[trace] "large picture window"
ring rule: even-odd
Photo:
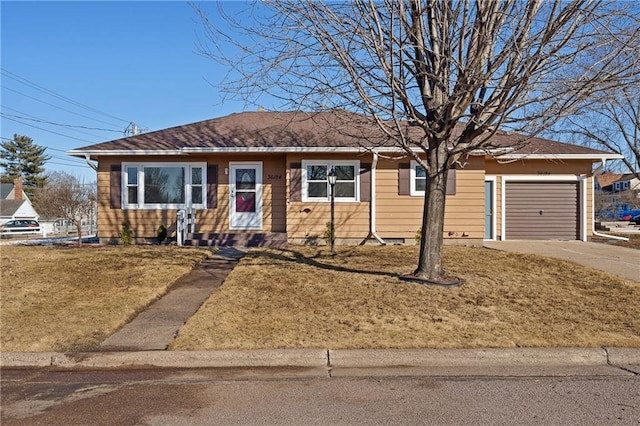
[[[339,161],[307,160],[302,162],[302,202],[315,201],[330,201],[330,187],[328,179],[329,172],[334,169],[336,173],[335,196],[336,201],[350,201],[354,202],[358,201],[359,195],[358,187],[359,183],[359,161]]]
[[[177,163],[150,163],[132,164],[122,164],[125,175],[123,179],[125,186],[123,193],[123,206],[127,209],[178,209],[190,206],[199,209],[206,208],[204,201],[205,182],[206,165],[202,163],[189,164]]]

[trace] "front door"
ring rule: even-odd
[[[491,240],[495,239],[494,232],[493,219],[494,211],[494,181],[487,180],[485,183],[485,233],[484,240]]]
[[[257,230],[262,229],[262,163],[230,163],[229,179],[230,209],[230,229],[235,230]]]

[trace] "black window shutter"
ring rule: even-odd
[[[218,196],[217,198],[218,180],[218,164],[207,164],[207,208],[217,208]]]
[[[446,194],[449,195],[455,195],[456,193],[456,169],[453,168],[448,171],[447,182],[447,189]]]
[[[122,186],[122,172],[120,164],[112,164],[110,168],[110,207],[113,209],[120,209],[122,206],[122,200],[121,196]]]
[[[301,163],[290,163],[290,180],[289,184],[290,188],[289,200],[293,202],[298,202],[302,201],[302,176]]]
[[[360,163],[360,201],[365,202],[371,201],[371,163]]]
[[[410,163],[400,163],[398,171],[398,195],[410,195]]]

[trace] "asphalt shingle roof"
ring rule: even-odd
[[[5,217],[12,217],[15,213],[26,200],[2,200],[0,203],[0,216]]]
[[[9,194],[10,194],[14,187],[14,184],[10,183],[1,183],[0,186],[0,199],[2,200],[6,199]]]
[[[304,149],[325,148],[394,147],[394,142],[384,136],[375,124],[363,120],[363,116],[343,111],[318,113],[292,112],[267,112],[260,111],[237,113],[222,117],[151,132],[79,148],[72,151],[77,154],[87,151],[109,154],[114,151],[175,151],[183,149],[211,149],[238,150],[259,148]],[[610,153],[580,146],[534,137],[527,140],[528,144],[516,152],[520,154],[565,154],[606,155]],[[491,139],[491,143],[496,146],[509,146],[522,136],[504,133],[496,133]]]

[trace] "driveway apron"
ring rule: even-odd
[[[168,346],[175,338],[179,330],[207,299],[223,282],[245,252],[229,247],[222,247],[217,254],[207,259],[173,285],[167,294],[153,303],[131,321],[104,341],[99,347],[99,351],[127,351],[166,350]]]
[[[576,241],[544,241],[528,240],[516,241],[484,241],[484,247],[506,251],[542,255],[572,262],[586,266],[631,280],[640,282],[640,250],[599,243]]]

